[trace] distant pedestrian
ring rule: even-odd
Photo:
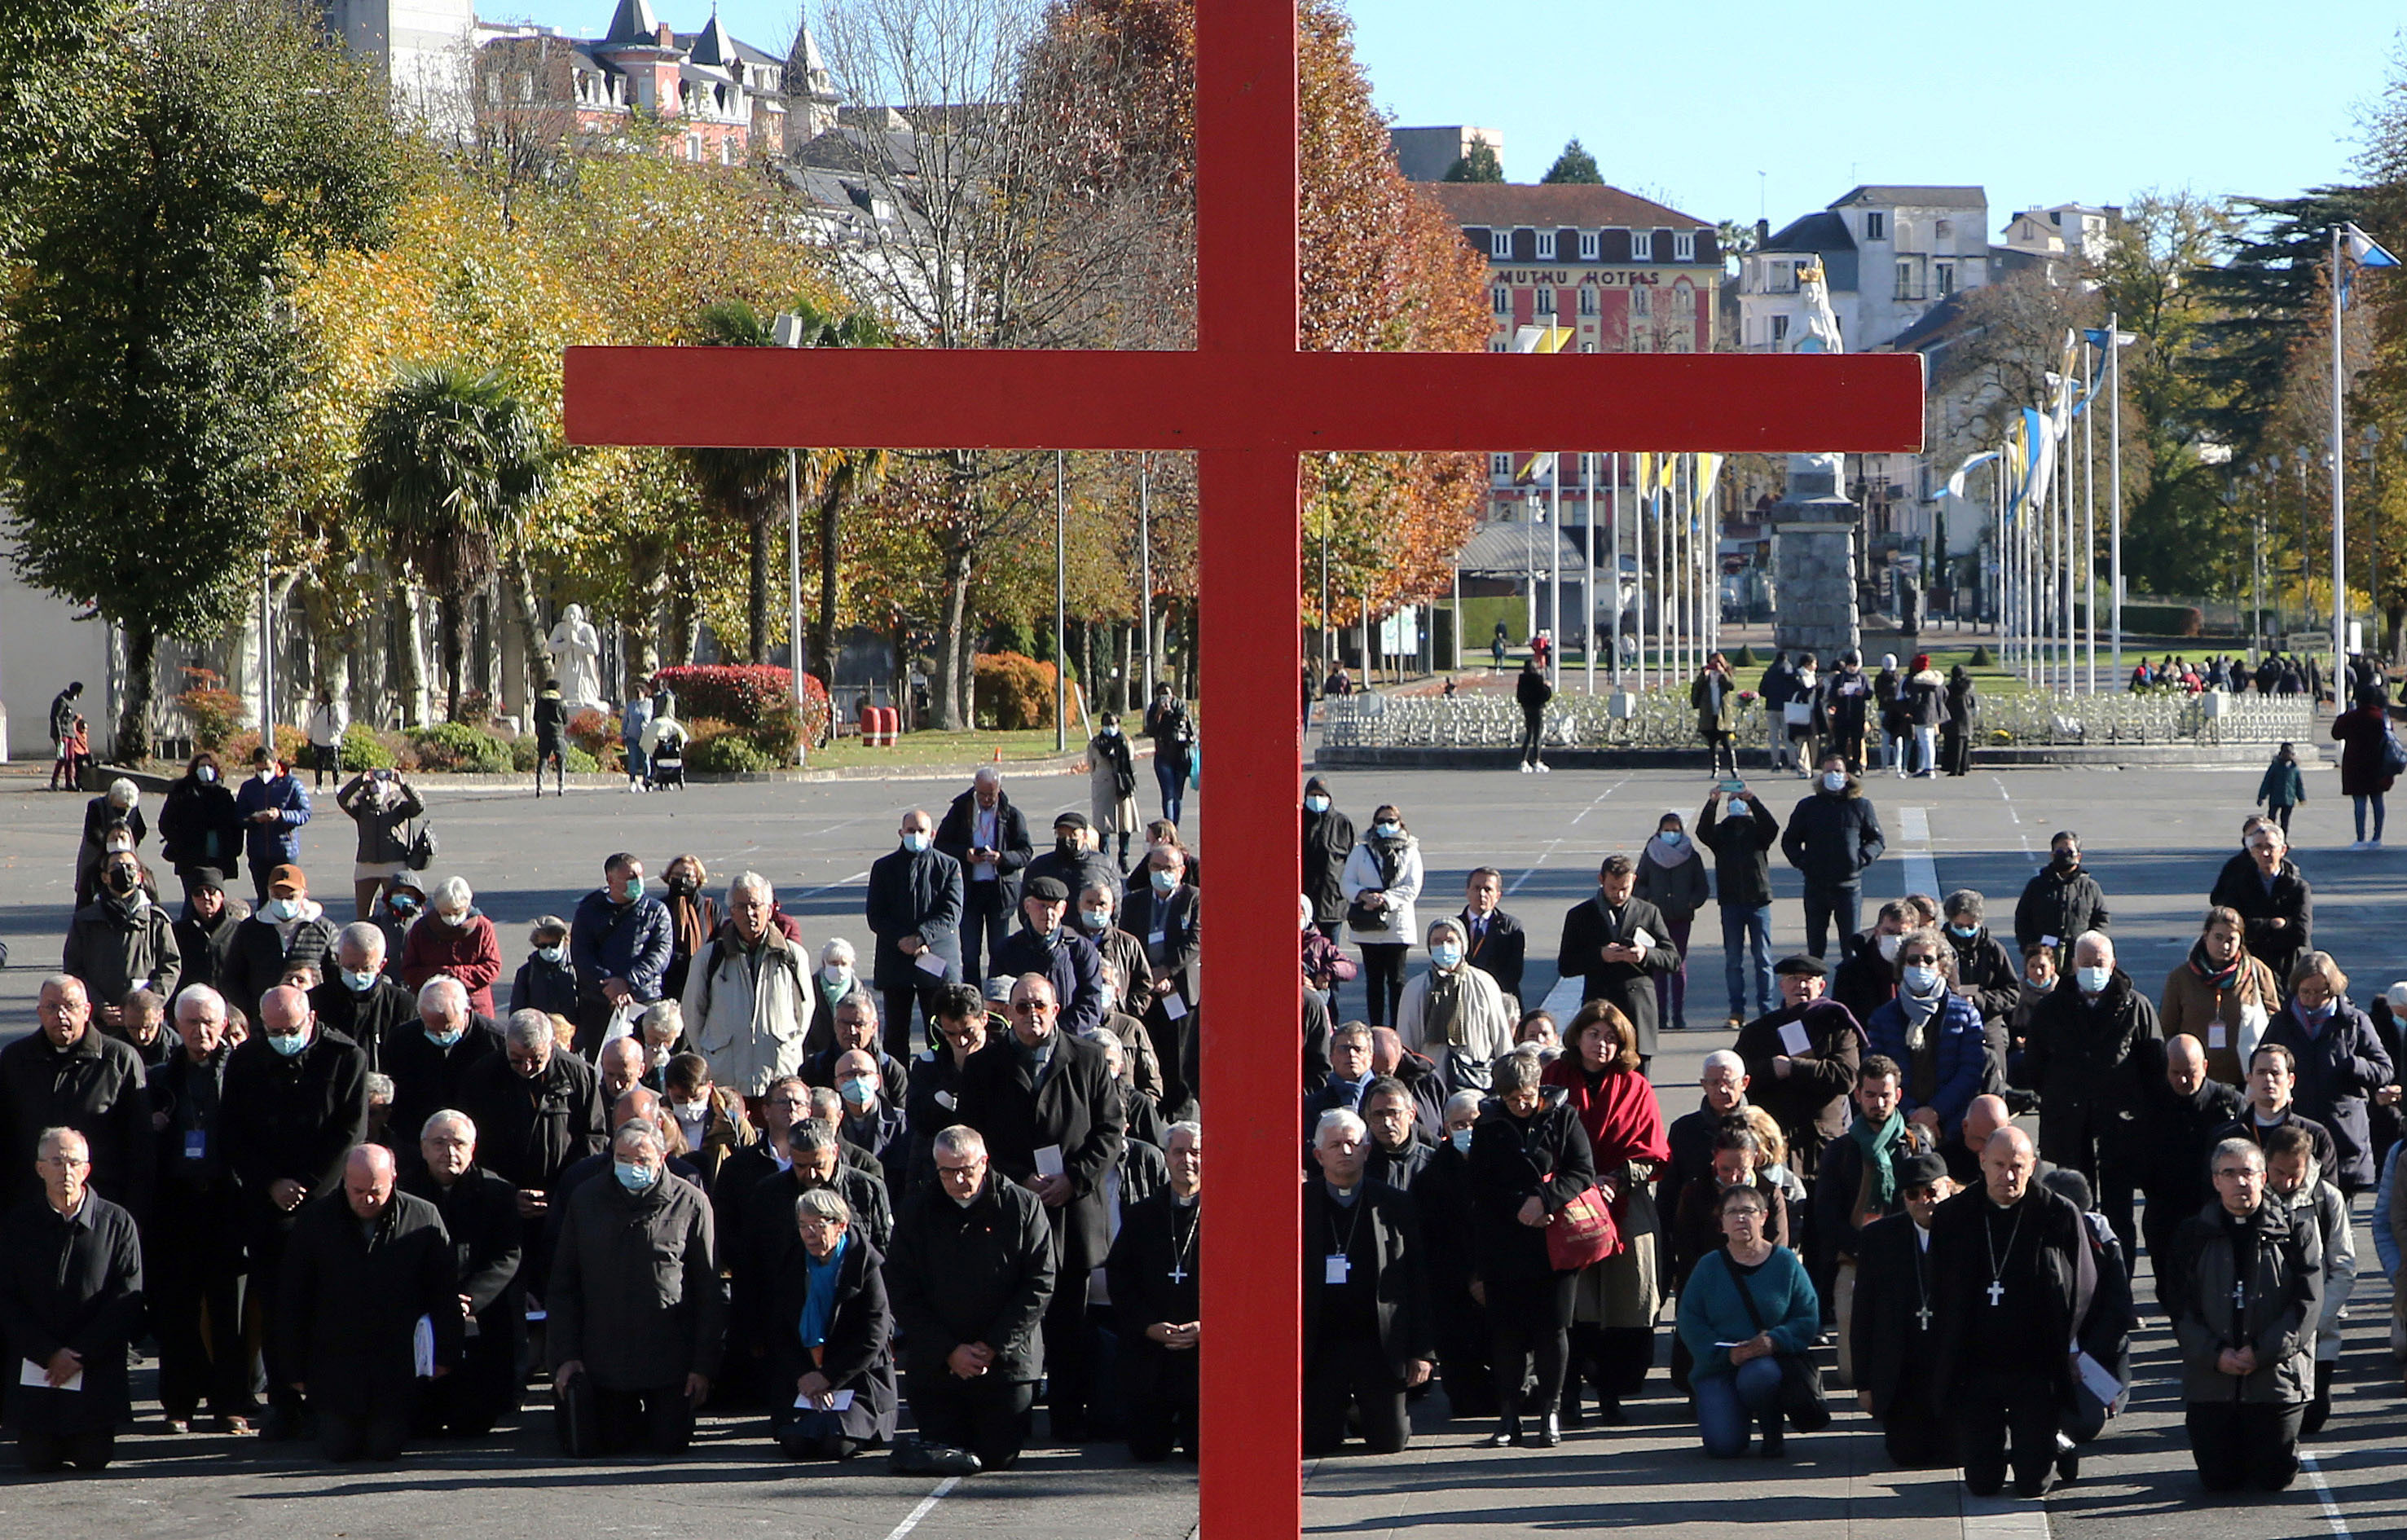
[[[539,797],[544,771],[548,764],[554,772],[556,795],[564,796],[564,753],[567,713],[557,679],[547,679],[537,695],[533,714],[536,738],[535,794]]]
[[[2331,738],[2343,744],[2341,762],[2342,792],[2353,800],[2357,840],[2350,849],[2366,850],[2380,848],[2385,820],[2385,796],[2397,778],[2393,755],[2397,752],[2386,693],[2378,688],[2359,692],[2353,708],[2337,716],[2330,729]],[[2368,838],[2366,816],[2370,803],[2372,814],[2372,833]]]
[[[1735,733],[1739,712],[1738,691],[1729,663],[1722,651],[1712,652],[1691,688],[1690,702],[1697,713],[1698,730],[1710,749],[1712,774],[1736,777]]]
[[[305,723],[313,773],[312,791],[322,791],[330,777],[339,780],[341,744],[349,724],[347,710],[330,690],[320,690]]]
[[[1534,655],[1527,660],[1516,682],[1516,697],[1523,715],[1523,729],[1519,765],[1522,773],[1546,773],[1548,768],[1542,760],[1545,709],[1554,694],[1554,687],[1547,679],[1538,658]]]
[[[72,682],[50,702],[49,721],[50,734],[54,746],[54,763],[49,789],[72,791],[78,788],[78,740],[80,717],[76,706],[85,687],[80,680]]]
[[[1183,810],[1183,795],[1193,767],[1196,734],[1191,716],[1166,681],[1157,685],[1153,701],[1145,714],[1144,732],[1155,744],[1154,767],[1162,805],[1162,818],[1176,825]]]
[[[2268,766],[2255,800],[2266,807],[2267,815],[2277,822],[2286,837],[2290,830],[2291,818],[2296,806],[2304,801],[2303,779],[2292,742],[2283,742]]]
[[[1505,622],[1499,620],[1494,627],[1490,647],[1493,668],[1500,673],[1503,667],[1508,649],[1508,632]]]
[[[1970,774],[1973,723],[1979,709],[1978,694],[1969,670],[1961,663],[1951,668],[1946,686],[1946,718],[1942,727],[1942,763],[1946,775],[1960,777]]]
[[[1103,714],[1099,730],[1088,746],[1090,763],[1090,810],[1099,852],[1115,834],[1118,840],[1117,864],[1124,875],[1128,869],[1129,840],[1141,825],[1133,794],[1136,787],[1132,750],[1115,712]]]

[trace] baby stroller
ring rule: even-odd
[[[682,726],[672,718],[657,718],[646,729],[648,763],[645,784],[647,791],[684,790],[686,786],[684,764],[684,751],[687,734]]]

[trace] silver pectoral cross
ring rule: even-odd
[[[1987,1290],[1989,1304],[1994,1307],[2001,1304],[2004,1290],[2001,1280],[1994,1278]]]
[[[2246,1294],[2245,1278],[2236,1278],[2232,1293],[2232,1297],[2236,1312],[2244,1312]]]
[[[1168,1276],[1171,1281],[1175,1284],[1184,1283],[1188,1276],[1183,1269],[1183,1263],[1175,1263]]]
[[[1915,1313],[1917,1322],[1918,1331],[1926,1332],[1930,1330],[1932,1312],[1927,1303],[1919,1306]]]

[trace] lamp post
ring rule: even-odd
[[[1066,677],[1068,659],[1066,645],[1066,506],[1063,450],[1054,452],[1056,492],[1056,599],[1054,642],[1056,671],[1056,751],[1066,750]]]
[[[789,647],[792,693],[799,727],[795,754],[797,766],[807,764],[809,735],[804,644],[798,472],[798,452],[790,447],[785,450],[788,511],[789,578]],[[783,312],[774,320],[773,341],[781,348],[801,348],[806,343],[801,317]]]

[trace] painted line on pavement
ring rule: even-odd
[[[1574,827],[1599,806],[1623,785],[1627,784],[1630,777],[1626,776],[1609,786],[1571,820]]]
[[[1934,858],[1930,848],[1930,834],[1928,807],[1911,805],[1901,809],[1900,815],[1901,832],[1908,848],[1904,853],[1906,891],[1939,897],[1940,891]]]
[[[888,1533],[884,1540],[902,1540],[911,1533],[946,1495],[959,1484],[960,1476],[948,1476],[937,1485],[931,1493],[920,1502],[903,1521]]]
[[[1992,778],[1998,789],[2001,801],[2006,803],[2010,817],[2016,825],[2020,823],[2019,816],[2013,806],[2012,799],[2001,778],[1993,774]]]
[[[2308,1475],[2320,1502],[2325,1518],[2336,1540],[2351,1540],[2352,1533],[2343,1516],[2333,1492],[2312,1452],[2300,1451],[2300,1463]]]

